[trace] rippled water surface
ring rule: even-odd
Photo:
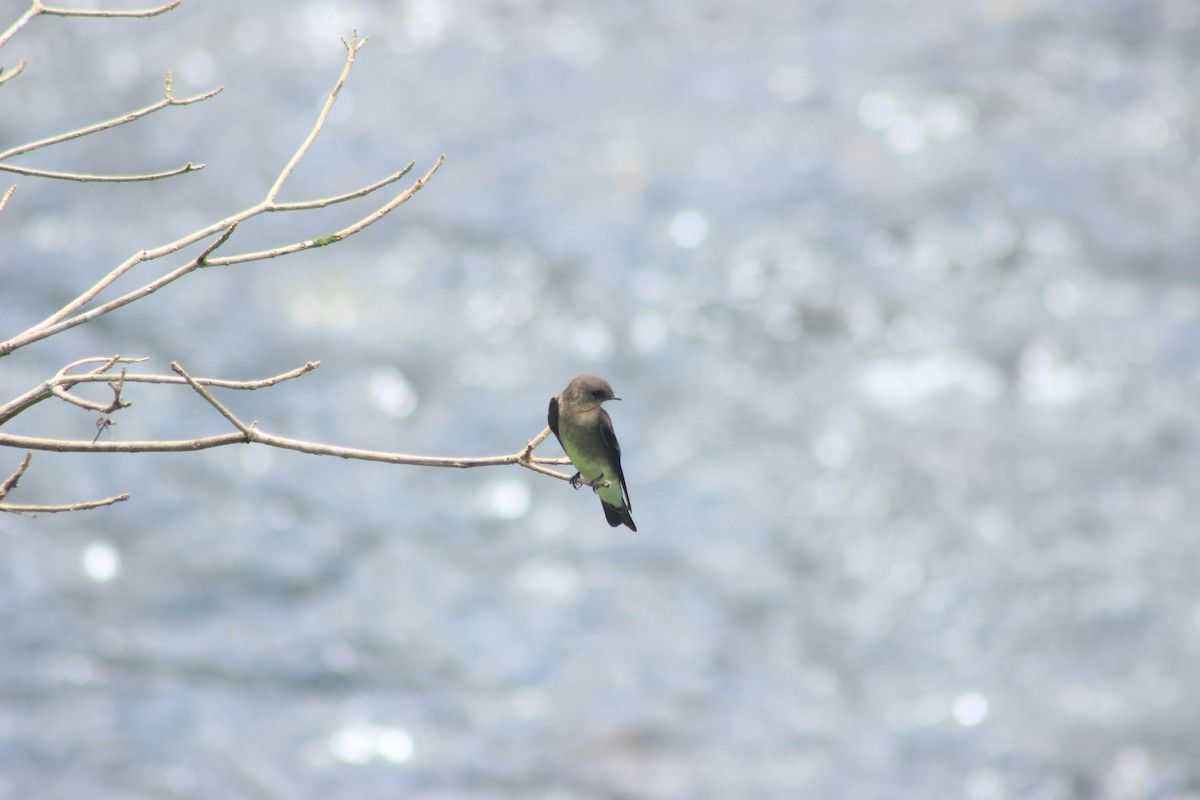
[[[158,98],[169,67],[178,97],[224,85],[218,98],[15,160],[46,169],[139,173],[204,161],[204,171],[148,185],[63,184],[23,177],[0,221],[0,338],[33,325],[132,253],[166,242],[260,200],[307,131],[339,71],[351,28],[370,36],[326,129],[280,197],[292,202],[347,192],[415,160],[420,175],[444,152],[447,164],[415,199],[356,238],[293,257],[206,270],[114,314],[0,360],[0,394],[11,398],[84,355],[145,355],[156,372],[179,360],[195,375],[259,379],[319,359],[315,373],[256,393],[221,393],[234,412],[273,433],[352,446],[454,456],[511,454],[543,428],[547,399],[581,371],[604,374],[625,400],[612,408],[639,533],[610,529],[591,493],[515,468],[434,471],[238,446],[185,455],[37,455],[11,502],[64,502],[132,491],[129,503],[78,515],[0,516],[0,798],[418,798],[422,800],[786,798],[1188,798],[1200,797],[1200,527],[1197,404],[1200,399],[1200,115],[1200,6],[1193,2],[737,3],[185,2],[177,11],[143,22],[39,17],[0,51],[0,63],[30,65],[0,90],[0,149],[138,108]],[[231,430],[186,388],[132,386],[108,439],[181,438]],[[246,222],[222,251],[230,255],[328,234],[374,210],[371,199]],[[49,404],[4,431],[92,439],[96,417]],[[113,291],[132,289],[187,257],[136,268]],[[14,470],[21,452],[0,449],[0,474]],[[23,4],[0,8],[3,29]]]

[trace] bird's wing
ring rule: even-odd
[[[550,398],[548,410],[548,426],[555,435],[557,439],[559,437],[558,428],[559,415],[558,400],[557,396]]]
[[[624,496],[626,506],[631,512],[632,508],[621,462],[621,455],[620,446],[615,434],[611,419],[607,411],[600,408],[600,426],[603,439],[609,450],[616,467],[621,489]]]

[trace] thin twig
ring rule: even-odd
[[[59,16],[115,18],[123,17],[128,18],[134,17],[139,18],[151,17],[167,12],[181,4],[182,0],[172,0],[164,5],[145,9],[107,11],[103,10],[79,10],[45,6],[43,0],[31,0],[30,5],[7,29],[0,34],[0,48],[35,17],[43,14]]]
[[[124,274],[138,264],[153,260],[174,252],[222,230],[224,234],[196,258],[143,289],[147,294],[201,266],[209,254],[227,240],[240,221],[252,216],[255,206],[232,218],[218,222],[172,243],[153,250],[143,250],[128,259],[86,291],[51,316],[4,343],[0,343],[0,356],[25,345],[54,334],[71,326],[57,325],[71,314],[83,307]],[[73,324],[80,324],[89,320],[83,319]]]
[[[541,444],[551,433],[551,429],[547,426],[532,440],[529,441],[523,453],[530,455],[535,448]]]
[[[50,513],[70,512],[88,510],[111,505],[128,500],[131,496],[128,492],[106,498],[63,505],[19,504],[0,503],[0,511],[25,514]]]
[[[2,195],[0,195],[0,211],[2,213],[9,200],[15,192],[18,185],[14,184]]]
[[[106,359],[98,358],[82,359],[67,365],[60,369],[49,383],[50,392],[64,401],[86,410],[107,414],[129,406],[128,402],[122,400],[119,387],[114,387],[116,397],[112,403],[104,404],[82,398],[71,393],[65,381],[65,377],[70,370],[83,365],[103,361],[100,366],[85,374],[90,377],[101,377],[112,386],[115,379],[105,373],[118,363],[136,363],[148,360],[148,358],[124,358],[116,355]],[[124,378],[124,369],[119,380],[123,386]]]
[[[549,436],[550,428],[545,428],[519,451],[508,455],[484,457],[446,457],[424,456],[330,445],[271,434],[243,422],[205,387],[243,388],[266,385],[300,375],[316,367],[319,362],[309,362],[305,366],[273,378],[255,382],[220,381],[193,377],[174,361],[172,367],[180,377],[123,374],[118,377],[103,374],[117,364],[133,360],[114,357],[83,359],[64,368],[40,389],[55,381],[89,381],[130,382],[186,383],[221,414],[238,431],[219,435],[180,440],[118,441],[100,442],[98,436],[94,441],[53,439],[0,433],[0,447],[18,447],[26,449],[26,454],[16,472],[0,486],[0,501],[17,482],[29,465],[33,450],[60,452],[127,453],[189,452],[235,444],[252,443],[309,454],[413,466],[452,468],[464,468],[515,465],[568,482],[573,477],[548,467],[571,464],[569,458],[540,458],[533,455],[533,450]],[[27,512],[83,510],[126,500],[128,494],[102,500],[59,506],[22,506],[0,503],[0,510]],[[80,375],[67,374],[68,369],[88,363],[99,363],[98,367]],[[119,402],[120,391],[114,388]]]
[[[191,387],[213,406],[232,424],[248,437],[252,436],[251,427],[244,424],[213,396],[210,392],[187,373],[178,362],[172,362],[171,366],[174,371],[185,379]]]
[[[132,441],[128,442],[114,441],[66,440],[24,436],[0,432],[0,446],[17,447],[25,447],[36,450],[52,452],[159,453],[168,452],[190,452],[226,445],[245,442],[245,437],[240,433],[230,433],[214,436],[183,440]]]
[[[232,226],[262,213],[322,207],[323,200],[292,203],[277,203],[274,198],[323,127],[333,103],[345,82],[358,51],[367,42],[355,32],[350,41],[342,40],[348,53],[345,66],[307,138],[285,166],[264,200],[240,212],[157,248],[139,251],[120,264],[91,287],[47,318],[6,341],[0,341],[0,358],[22,347],[97,318],[140,299],[200,268],[261,260],[335,243],[356,233],[385,216],[419,191],[445,161],[443,154],[424,177],[367,217],[335,233],[278,248],[216,259],[207,258],[207,254],[225,242],[219,241],[199,258],[186,262],[149,283],[88,311],[77,314],[105,289],[138,265],[171,254],[220,232],[226,232],[225,240]],[[356,191],[328,198],[328,202],[340,202],[368,194],[399,179],[411,169],[411,165],[394,175]],[[169,81],[167,99],[171,99]]]
[[[95,17],[107,18],[130,17],[144,18],[151,17],[168,12],[181,4],[182,0],[170,0],[172,1],[157,7],[142,9],[108,11],[104,10],[77,10],[52,7],[42,7],[40,13],[59,16]]]
[[[350,74],[358,51],[368,40],[364,37],[360,42],[356,29],[352,34],[351,42],[343,41],[347,51],[347,56],[343,69],[325,102],[310,132],[281,171],[265,198],[267,204],[272,204],[285,183],[321,132],[341,90]]]
[[[27,450],[16,470],[3,481],[0,485],[0,502],[14,488],[15,488],[27,469],[32,459],[33,451]]]
[[[519,464],[533,471],[543,474],[570,481],[570,477],[556,471],[540,466],[542,464],[550,464],[563,465],[572,463],[568,457],[554,458],[535,458],[532,454],[534,449],[542,443],[552,432],[548,425],[533,439],[528,442],[526,446],[519,454]]]
[[[42,12],[41,0],[32,0],[30,7],[25,10],[22,15],[15,20],[10,27],[0,34],[0,47],[3,47],[6,42],[34,18]]]
[[[175,106],[184,106],[208,100],[223,91],[223,86],[188,98],[178,99],[173,97],[171,86],[171,75],[168,71],[166,92],[162,100],[147,106],[107,120],[82,127],[68,132],[14,147],[0,153],[0,162],[12,157],[123,125],[143,118],[165,108]]]
[[[255,427],[248,427],[246,432],[240,431],[182,440],[101,441],[55,439],[0,433],[0,446],[55,452],[106,453],[144,453],[189,452],[248,442],[320,456],[327,456],[400,465],[465,469],[479,467],[518,465],[568,481],[572,476],[545,469],[537,469],[538,465],[570,463],[567,459],[550,459],[536,458],[523,460],[523,451],[507,455],[482,457],[457,457],[425,456],[338,446],[269,434]]]
[[[205,168],[205,164],[196,164],[189,162],[182,167],[162,172],[133,175],[106,175],[51,171],[11,165],[0,164],[0,171],[34,177],[82,182],[145,182],[167,178],[198,171]]]
[[[55,386],[70,387],[80,383],[109,382],[114,380],[113,376],[102,374],[103,368],[83,374],[67,374],[68,370],[89,363],[103,363],[111,365],[117,363],[133,363],[146,360],[114,357],[110,358],[98,357],[78,361],[64,368],[54,377],[0,407],[0,426],[52,395]],[[247,381],[237,381],[207,378],[195,378],[198,384],[236,390],[252,390],[268,387],[304,375],[320,366],[320,361],[311,361],[300,367],[269,378]],[[127,383],[145,383],[186,385],[186,381],[180,377],[166,375],[127,373],[122,380]]]
[[[15,77],[23,71],[27,64],[27,59],[23,59],[16,64],[16,66],[11,69],[6,71],[0,68],[0,85],[2,85],[8,81]]]
[[[286,203],[275,203],[268,210],[274,212],[316,209],[363,197],[372,193],[403,178],[415,165],[415,161],[411,161],[404,168],[373,184],[336,196],[309,201]]]
[[[440,155],[432,168],[406,190],[368,216],[333,234],[273,249],[218,258],[208,258],[202,263],[194,259],[139,288],[83,313],[64,318],[64,314],[83,306],[104,288],[135,265],[161,256],[163,252],[143,251],[132,257],[90,289],[51,317],[6,342],[0,342],[0,358],[19,348],[90,321],[147,296],[202,267],[221,266],[274,258],[292,253],[335,243],[359,232],[380,219],[410,198],[426,184],[444,162],[446,156]],[[210,235],[218,230],[227,229],[237,222],[266,210],[261,203],[252,208],[205,229],[205,235]],[[173,251],[193,242],[195,234],[166,246]]]
[[[341,241],[357,233],[376,222],[407,201],[423,188],[444,162],[446,156],[440,155],[431,169],[402,193],[369,215],[332,234],[276,248],[206,260],[205,266],[224,266],[274,258],[317,247],[321,247]]]
[[[120,502],[128,499],[130,495],[127,493],[99,500],[87,501],[64,505],[22,504],[3,503],[4,499],[12,489],[16,488],[20,479],[26,471],[32,459],[33,451],[28,450],[17,468],[0,486],[0,510],[15,513],[36,513],[41,512],[50,513],[87,510]]]
[[[209,245],[203,249],[201,253],[195,258],[194,263],[201,266],[207,266],[207,257],[220,247],[225,244],[236,230],[238,223],[234,222],[222,234]]]

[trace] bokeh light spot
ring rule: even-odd
[[[986,696],[977,692],[971,692],[960,695],[956,698],[953,705],[952,713],[956,721],[964,727],[974,727],[985,721],[989,713],[989,702]]]
[[[531,496],[528,487],[523,483],[515,479],[496,481],[485,488],[482,503],[482,511],[489,516],[501,519],[517,519],[527,514],[531,501]]]
[[[404,374],[394,367],[384,366],[373,370],[368,380],[368,398],[375,407],[392,418],[401,419],[410,416],[418,406],[418,398],[416,390]]]
[[[85,574],[92,580],[98,583],[105,583],[111,581],[120,573],[121,565],[120,554],[112,544],[103,540],[97,540],[86,545],[82,554],[82,563]]]
[[[669,234],[672,240],[677,246],[687,249],[695,249],[701,245],[707,240],[709,232],[709,225],[706,217],[700,212],[696,210],[686,210],[675,214],[670,223]]]
[[[376,725],[362,720],[351,720],[332,734],[329,740],[329,748],[334,757],[347,764],[362,765],[378,760],[398,764],[407,763],[414,755],[415,743],[411,734],[401,728]]]

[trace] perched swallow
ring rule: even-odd
[[[608,523],[614,527],[624,524],[633,531],[637,530],[630,513],[631,506],[621,464],[621,453],[610,416],[601,406],[608,400],[619,400],[608,381],[595,375],[583,374],[573,379],[563,392],[549,401],[548,424],[578,471],[571,482],[576,489],[583,483],[589,484],[600,497]]]

